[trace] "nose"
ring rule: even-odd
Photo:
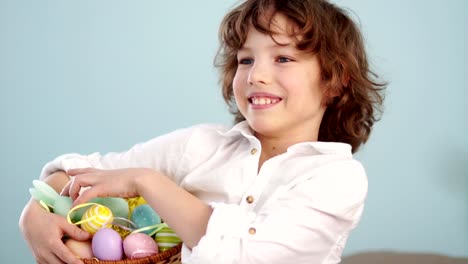
[[[264,63],[258,62],[256,60],[250,69],[248,77],[248,82],[250,85],[259,84],[265,84],[263,85],[270,83],[271,75],[270,76],[271,69],[270,71],[269,66]]]

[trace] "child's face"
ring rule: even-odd
[[[278,14],[273,17],[273,30],[280,33],[273,35],[274,41],[271,36],[259,32],[251,26],[246,41],[242,49],[238,51],[238,67],[233,82],[233,90],[237,106],[252,128],[256,132],[266,136],[291,136],[299,140],[316,141],[320,124],[326,107],[322,103],[323,92],[320,83],[320,66],[318,60],[315,56],[301,52],[295,47],[293,39],[286,35],[291,24],[282,14]],[[284,46],[275,43],[288,44]]]

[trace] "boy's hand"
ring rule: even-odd
[[[56,264],[60,263],[83,264],[64,244],[61,239],[66,234],[76,240],[85,241],[91,238],[90,234],[75,226],[68,223],[64,217],[45,211],[37,201],[31,199],[24,209],[20,218],[19,225],[21,231],[38,264]]]
[[[75,176],[63,189],[61,193],[63,195],[69,195],[74,202],[74,206],[86,202],[95,197],[117,197],[128,198],[138,196],[136,184],[137,179],[142,176],[155,172],[149,169],[134,168],[111,170],[102,170],[91,168],[86,168],[84,169],[73,169],[66,172],[71,176]],[[80,193],[81,188],[88,188],[83,191]]]

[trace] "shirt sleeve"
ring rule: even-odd
[[[280,189],[271,197],[258,213],[250,212],[238,205],[219,203],[212,203],[213,211],[207,227],[207,232],[196,247],[191,251],[183,247],[183,254],[187,255],[184,263],[196,264],[226,263],[260,264],[283,263],[337,263],[341,260],[333,259],[334,250],[339,250],[338,257],[341,252],[349,232],[357,225],[363,210],[364,202],[367,192],[367,178],[364,170],[359,162],[352,160],[326,166],[297,182]]]
[[[192,134],[194,127],[177,130],[155,138],[146,142],[135,145],[127,151],[118,153],[113,152],[102,155],[98,152],[87,155],[72,153],[59,156],[45,165],[42,169],[40,178],[42,179],[55,172],[61,170],[66,171],[70,169],[83,168],[90,167],[100,169],[138,168],[150,168],[155,169],[172,178],[177,182],[177,171],[179,167],[180,161],[184,153],[186,144]]]

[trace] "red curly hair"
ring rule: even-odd
[[[253,26],[257,31],[273,36],[271,25],[273,16],[277,13],[283,14],[296,26],[293,34],[296,46],[299,50],[316,55],[321,67],[321,75],[323,88],[326,95],[337,95],[327,97],[326,102],[327,107],[320,126],[318,141],[344,142],[351,145],[353,153],[368,139],[373,125],[379,118],[384,97],[383,94],[386,84],[377,82],[377,75],[370,70],[362,36],[358,27],[344,10],[324,0],[247,0],[231,11],[225,16],[221,24],[219,33],[220,47],[215,59],[215,64],[220,70],[223,97],[235,117],[235,123],[245,120],[237,108],[233,93],[233,79],[236,73],[238,64],[237,53],[246,40],[249,27]]]

